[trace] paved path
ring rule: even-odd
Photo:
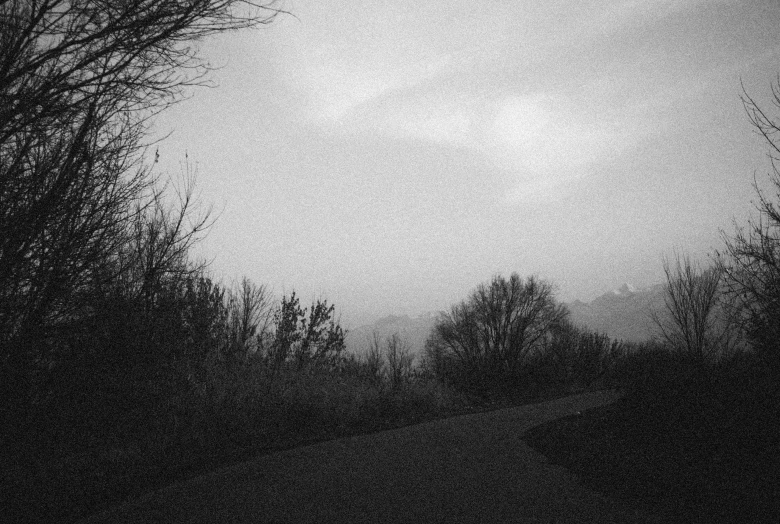
[[[651,522],[648,517],[582,487],[564,468],[548,465],[545,458],[519,439],[526,429],[544,422],[614,401],[618,395],[606,391],[582,394],[533,405],[461,416],[374,434],[340,439],[268,455],[159,490],[122,506],[87,519],[89,523],[193,522],[198,523],[326,523],[407,522],[411,523],[500,522]]]

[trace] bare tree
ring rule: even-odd
[[[414,356],[411,352],[411,347],[408,341],[404,340],[398,333],[394,333],[385,339],[385,356],[388,366],[388,372],[391,384],[394,388],[399,386],[409,379],[411,374]]]
[[[663,264],[666,280],[664,292],[664,310],[651,312],[651,317],[658,328],[662,338],[671,346],[702,362],[718,353],[729,352],[737,341],[737,330],[730,318],[723,286],[723,271],[721,263],[703,269],[688,257],[677,254],[673,264],[665,257]]]
[[[381,345],[381,337],[377,331],[373,331],[370,337],[368,337],[368,348],[365,355],[365,361],[366,371],[370,380],[376,384],[380,384],[383,379],[385,367],[385,363],[383,357]]]
[[[183,226],[166,222],[163,216],[137,220],[148,206],[156,207],[155,197],[138,207],[137,202],[154,183],[153,171],[143,160],[148,119],[182,97],[185,87],[203,83],[209,67],[197,59],[197,41],[208,35],[269,22],[278,11],[247,0],[39,0],[3,0],[0,4],[0,232],[0,369],[5,387],[18,392],[28,388],[34,374],[58,359],[47,349],[61,325],[84,313],[76,298],[85,286],[94,286],[97,278],[115,279],[118,259],[126,245],[126,232],[141,223],[146,229],[147,247],[174,247],[173,251],[145,253],[151,260],[169,259],[187,241]],[[164,240],[174,230],[176,242]]]
[[[180,281],[187,276],[196,274],[203,269],[204,264],[192,264],[189,255],[191,248],[201,239],[212,223],[210,209],[197,213],[200,203],[194,192],[195,186],[195,175],[187,164],[185,173],[175,191],[177,202],[173,204],[168,203],[165,197],[171,192],[166,190],[168,185],[161,188],[153,188],[147,198],[139,197],[128,231],[127,240],[121,251],[122,258],[116,272],[116,277],[125,280],[128,288],[134,288],[132,295],[142,303],[145,311],[151,311],[163,281]]]
[[[755,179],[754,186],[758,199],[755,205],[759,219],[749,221],[747,227],[737,227],[733,238],[723,234],[726,245],[723,264],[728,292],[734,298],[742,324],[753,346],[762,353],[780,362],[780,278],[780,173],[780,120],[762,109],[748,94],[743,93],[743,104],[753,126],[768,146],[771,169],[768,175],[770,186],[769,193],[761,189]],[[776,110],[780,109],[780,76],[772,86],[772,103]]]
[[[480,285],[466,301],[452,307],[451,312],[440,315],[427,345],[429,354],[453,355],[467,372],[500,372],[512,374],[519,371],[529,353],[541,348],[551,329],[566,318],[568,313],[565,307],[555,302],[552,284],[530,276],[525,282],[515,273],[507,279],[496,275],[489,284]]]
[[[229,350],[239,356],[246,356],[247,352],[257,351],[267,337],[272,318],[273,297],[265,285],[258,286],[244,276],[236,290],[231,292],[228,301],[231,328]]]

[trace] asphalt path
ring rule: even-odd
[[[82,521],[86,523],[327,523],[407,522],[411,523],[508,522],[581,523],[656,522],[653,517],[584,488],[562,467],[549,465],[544,456],[531,449],[520,439],[524,431],[538,424],[609,403],[619,398],[615,392],[590,392],[541,403],[450,418],[378,433],[339,439],[267,455],[162,489]]]

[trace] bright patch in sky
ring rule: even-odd
[[[246,275],[275,289],[327,295],[351,319],[441,309],[496,272],[535,273],[558,282],[565,298],[588,298],[628,281],[640,286],[662,279],[661,256],[678,247],[698,255],[720,245],[720,232],[750,209],[752,175],[765,169],[763,149],[752,134],[739,99],[743,83],[762,102],[780,66],[780,6],[773,2],[680,0],[488,1],[478,4],[464,0],[334,2],[319,0],[289,0],[285,7],[295,13],[257,31],[232,33],[202,47],[208,58],[225,67],[213,72],[220,88],[201,91],[163,117],[160,131],[177,130],[160,147],[162,163],[175,173],[185,154],[200,165],[203,198],[225,208],[206,244],[206,254],[228,277]]]
[[[290,88],[301,90],[309,101],[309,122],[325,131],[346,134],[367,133],[399,140],[421,140],[470,151],[487,164],[511,173],[516,182],[506,185],[505,196],[509,202],[543,202],[561,197],[567,184],[587,176],[600,161],[612,160],[642,137],[641,128],[652,124],[651,119],[632,129],[620,121],[610,120],[598,110],[614,93],[593,91],[600,87],[594,78],[576,87],[592,99],[584,109],[568,101],[573,82],[564,75],[577,76],[577,71],[557,70],[556,61],[564,61],[570,44],[583,45],[646,20],[652,20],[692,6],[691,2],[659,1],[636,5],[632,1],[607,7],[597,3],[590,7],[591,18],[579,16],[580,10],[553,3],[547,10],[493,2],[476,13],[468,1],[448,8],[436,1],[423,5],[414,2],[364,3],[337,18],[331,6],[305,6],[299,22],[291,26],[296,52],[288,57],[295,66],[288,68]],[[553,92],[543,86],[560,73],[564,79]],[[561,39],[569,31],[578,42]],[[523,74],[516,78],[512,70],[522,67]]]

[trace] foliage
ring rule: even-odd
[[[608,378],[615,365],[625,354],[626,346],[622,341],[610,339],[607,335],[592,332],[575,326],[567,319],[555,326],[543,349],[537,356],[533,365],[536,375],[551,384],[577,384],[581,386],[588,386]]]
[[[186,259],[187,249],[208,224],[207,217],[192,218],[190,183],[179,194],[179,212],[165,206],[164,189],[156,189],[157,176],[144,157],[149,119],[182,97],[184,87],[201,83],[208,68],[198,60],[195,41],[209,35],[271,21],[275,12],[245,0],[139,1],[132,2],[7,0],[0,3],[0,235],[0,417],[6,423],[20,420],[47,400],[51,383],[69,366],[95,359],[89,351],[113,353],[137,350],[151,359],[169,337],[164,328],[174,319],[156,320],[151,313],[175,315],[173,303],[181,297],[178,291],[196,267]],[[106,340],[99,324],[103,305],[125,310],[132,327],[123,328],[116,322],[108,324],[121,338]],[[123,336],[129,345],[117,343]]]
[[[308,310],[300,307],[299,301],[294,292],[288,297],[283,297],[279,308],[275,311],[273,319],[275,328],[274,340],[267,349],[267,353],[275,368],[279,367],[290,358],[300,370],[311,362],[317,365],[335,365],[340,354],[344,347],[344,331],[334,318],[335,305],[327,305],[327,301],[317,300]]]

